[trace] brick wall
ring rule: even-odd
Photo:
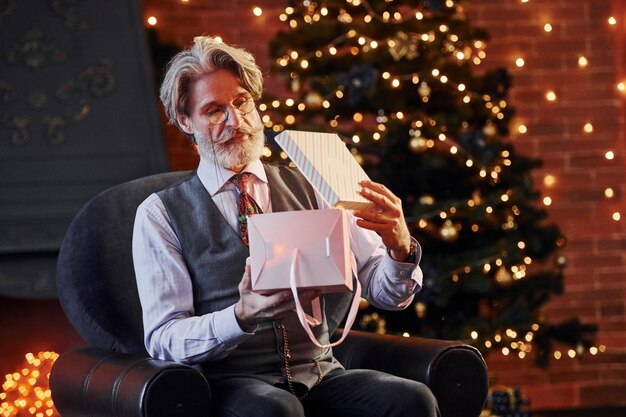
[[[493,355],[488,358],[492,377],[503,384],[521,386],[537,408],[591,407],[626,404],[626,327],[626,284],[624,278],[626,272],[624,218],[619,222],[613,220],[612,213],[619,210],[624,217],[624,146],[626,142],[624,123],[626,96],[616,89],[616,83],[626,80],[623,43],[626,39],[626,8],[623,1],[599,0],[531,0],[525,3],[518,0],[473,0],[467,8],[474,23],[488,29],[492,37],[485,66],[507,66],[514,77],[511,101],[518,111],[515,123],[524,123],[529,129],[524,136],[515,131],[511,139],[519,149],[544,159],[544,166],[535,177],[544,194],[551,197],[550,215],[561,227],[568,240],[565,252],[568,259],[564,295],[554,299],[546,308],[546,315],[554,319],[566,319],[574,315],[600,326],[599,343],[607,346],[606,352],[595,357],[588,355],[581,361],[567,358],[553,361],[548,372],[530,368],[527,362]],[[543,177],[548,174],[557,178],[553,187],[543,186]],[[549,103],[544,96],[549,89],[556,92],[558,100]],[[608,186],[615,191],[615,198],[607,199],[604,193]],[[588,58],[587,67],[579,67],[579,56]],[[520,56],[526,61],[524,67],[517,67],[514,62]],[[606,159],[605,153],[611,149],[616,153],[613,160]],[[593,132],[586,133],[583,126],[592,123]],[[617,18],[617,26],[607,23],[610,16]],[[552,32],[546,32],[543,28],[546,23],[552,24]]]
[[[588,354],[581,360],[569,358],[564,350],[563,359],[554,360],[547,371],[534,367],[531,359],[506,358],[495,351],[487,357],[492,382],[520,388],[537,410],[626,406],[626,283],[625,234],[626,210],[624,202],[624,152],[626,148],[625,111],[626,95],[615,88],[618,81],[626,81],[626,3],[622,0],[473,0],[464,6],[474,24],[488,29],[492,37],[484,63],[479,69],[506,66],[514,77],[510,103],[518,109],[512,128],[522,123],[529,129],[525,135],[514,129],[510,139],[519,150],[544,159],[544,167],[537,173],[536,181],[545,195],[551,197],[550,216],[560,226],[568,239],[565,293],[550,302],[544,311],[552,320],[567,319],[575,315],[585,321],[598,323],[600,327],[598,343],[606,346],[606,352],[593,356]],[[252,14],[252,3],[235,0],[208,3],[191,0],[187,3],[161,0],[144,0],[145,16],[154,15],[158,20],[157,29],[163,41],[186,47],[197,34],[221,35],[227,41],[244,46],[255,54],[262,68],[268,68],[268,43],[277,29],[277,16],[287,1],[266,0],[255,2],[265,10],[260,18]],[[174,169],[194,168],[196,158],[186,138],[170,127],[167,131],[170,166]],[[542,179],[549,174],[556,178],[556,184],[548,188]],[[548,102],[544,96],[549,89],[557,94],[557,101]],[[588,65],[580,68],[578,61],[580,56],[587,57]],[[605,190],[610,187],[616,195],[610,199],[605,197]],[[587,133],[583,130],[585,123],[592,123],[593,132]],[[614,221],[611,214],[621,211],[622,221]],[[526,65],[517,68],[515,60],[522,56]],[[616,16],[617,25],[608,25],[608,16]],[[275,81],[268,80],[267,89],[279,88]],[[604,154],[611,149],[616,157],[609,161]],[[552,24],[552,32],[544,31],[544,23]]]

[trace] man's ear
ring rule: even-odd
[[[189,118],[185,115],[178,115],[177,117],[177,121],[181,129],[182,130],[189,135],[193,135],[193,127],[191,122]]]

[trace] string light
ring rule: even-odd
[[[373,37],[374,31],[361,30],[364,25],[375,20],[397,23],[411,19],[422,20],[426,17],[422,11],[416,10],[405,13],[408,8],[403,8],[402,14],[390,10],[380,14],[370,9],[364,17],[353,12],[351,7],[339,15],[339,21],[345,25],[347,32],[334,38],[314,51],[290,51],[275,62],[287,71],[317,67],[318,62],[325,64],[325,60],[361,55],[379,47],[378,53],[399,49],[405,44],[397,36]],[[376,129],[372,134],[347,135],[345,140],[357,144],[367,139],[377,141],[382,140],[395,122],[406,119],[410,121],[412,129],[406,143],[411,152],[422,152],[434,148],[447,151],[461,162],[492,184],[497,184],[512,160],[504,156],[489,167],[474,161],[464,148],[455,143],[452,127],[448,128],[438,120],[433,120],[418,111],[413,114],[390,112],[369,120]],[[506,101],[478,94],[465,84],[455,81],[453,72],[443,74],[447,69],[442,66],[429,73],[397,73],[386,71],[379,75],[390,89],[409,88],[421,95],[417,99],[427,103],[431,98],[431,89],[438,80],[437,87],[453,89],[464,104],[476,103],[489,109],[489,117],[494,121],[505,117]],[[442,51],[455,61],[479,64],[486,58],[484,41],[476,40],[464,49],[455,43],[459,38],[448,25],[441,25],[431,31],[417,34],[409,40],[415,45],[444,41]],[[532,264],[532,258],[524,254],[527,243],[519,241],[515,249],[520,251],[519,265],[507,265],[510,255],[504,252],[464,265],[451,272],[450,277],[453,283],[461,282],[467,274],[476,273],[494,274],[501,267],[509,276],[509,280],[523,279],[526,275],[526,266]],[[479,209],[494,217],[496,203],[491,200],[492,207],[486,203],[486,195],[485,202],[471,199],[451,202],[449,207],[427,213],[412,221],[418,228],[440,232],[441,222],[454,220],[453,209]],[[519,340],[502,341],[499,335],[491,341],[482,332],[473,331],[469,336],[474,340],[484,338],[485,347],[502,349],[503,354],[511,354],[523,359],[530,351],[534,332],[522,333]],[[322,108],[329,109],[349,97],[350,85],[337,85],[333,91],[307,92],[305,88],[293,88],[293,92],[315,93],[318,97],[316,105],[306,99],[297,105],[300,111],[307,109],[318,110]],[[295,15],[292,7],[286,8],[284,13],[279,16],[280,20],[289,24],[292,28],[303,22],[313,24],[319,20],[314,14],[328,15],[328,9],[319,7],[316,3],[308,3],[309,18]],[[329,126],[336,127],[347,120],[350,126],[365,121],[362,113],[334,115],[326,113]],[[513,210],[510,218],[501,221],[503,230],[513,230],[520,212],[519,208]],[[549,188],[558,185],[555,175],[547,174],[543,179],[545,186]],[[527,124],[521,122],[515,125],[514,131],[523,136],[529,132]],[[370,7],[367,0],[346,0],[352,6]],[[580,55],[576,58],[579,68],[586,68],[589,64],[587,57]],[[498,193],[500,202],[508,202],[515,198],[514,194]],[[527,63],[521,54],[515,58],[515,66],[523,69]],[[554,90],[545,92],[546,101],[555,102],[558,97]],[[475,233],[483,229],[484,225],[475,221],[468,229]],[[594,133],[593,124],[589,121],[582,126],[583,133]],[[279,99],[273,109],[294,105]],[[552,205],[552,198],[546,195],[542,201],[545,206]],[[545,23],[544,30],[548,34],[554,29],[550,23]],[[291,114],[285,116],[285,123],[295,120],[295,116]],[[493,127],[493,133],[484,132],[486,136],[499,134],[497,128]],[[623,82],[616,85],[619,91],[626,90]],[[272,122],[273,129],[277,131],[282,125]],[[356,22],[359,30],[352,28],[349,22]],[[299,83],[299,79],[292,76],[294,83]],[[449,8],[455,3],[448,0]],[[507,346],[498,346],[506,341]],[[525,4],[529,0],[519,0]]]
[[[615,17],[612,16],[608,18],[608,23],[613,26],[617,24],[617,21]]]
[[[4,417],[28,415],[33,415],[37,417],[60,417],[54,408],[48,381],[50,370],[59,355],[54,352],[40,352],[36,355],[28,352],[25,356],[25,364],[21,370],[6,375],[0,395],[0,415]]]
[[[262,8],[257,6],[258,7],[254,7],[252,11],[255,16],[260,17],[263,13],[263,12]]]
[[[548,174],[544,176],[544,180],[543,181],[545,186],[549,188],[554,186],[556,183],[556,178],[552,175]]]
[[[154,16],[149,16],[147,20],[147,22],[150,26],[154,26],[157,25],[158,21],[156,17]]]

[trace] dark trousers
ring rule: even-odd
[[[335,370],[328,375],[301,400],[287,390],[253,378],[239,377],[220,380],[211,382],[214,410],[219,417],[376,417],[436,417],[440,416],[436,400],[430,390],[422,383],[371,370]]]

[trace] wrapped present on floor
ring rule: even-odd
[[[480,417],[532,417],[532,413],[528,408],[530,401],[522,398],[519,389],[502,386],[493,386],[489,391],[486,406]]]

